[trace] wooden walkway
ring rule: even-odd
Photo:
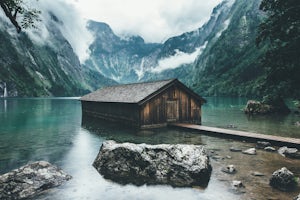
[[[263,141],[268,141],[275,145],[284,145],[290,147],[295,147],[299,148],[300,146],[300,139],[296,138],[291,138],[278,136],[261,134],[249,132],[234,130],[220,128],[210,127],[199,125],[192,124],[178,123],[173,123],[168,125],[171,125],[169,126],[184,128],[193,130],[197,130],[208,135],[215,135],[223,137],[232,138],[243,140],[254,141],[252,142]]]

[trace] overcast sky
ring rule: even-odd
[[[208,20],[213,8],[223,0],[64,0],[69,3],[74,4],[84,18],[108,23],[117,35],[140,35],[148,42],[162,42],[168,38],[198,28]]]

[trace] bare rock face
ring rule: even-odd
[[[212,169],[210,163],[203,146],[197,145],[185,145],[181,144],[171,145],[166,144],[154,145],[143,144],[121,143],[117,143],[113,141],[105,141],[102,145],[100,151],[93,164],[94,167],[106,178],[122,184],[132,183],[136,185],[151,184],[168,184],[176,187],[199,186],[206,187],[209,181]]]
[[[71,176],[62,171],[58,167],[54,166],[47,162],[43,161],[38,161],[40,162],[35,162],[24,166],[20,168],[7,173],[0,176],[0,199],[12,200],[13,199],[25,199],[29,197],[32,197],[43,191],[53,187],[59,186],[60,185],[71,178]]]
[[[295,177],[293,173],[286,168],[284,167],[274,172],[270,180],[270,185],[273,187],[282,191],[291,191],[295,189],[297,185],[297,182]]]

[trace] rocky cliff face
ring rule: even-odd
[[[258,49],[255,45],[255,41],[257,28],[263,18],[263,14],[259,10],[260,1],[245,1],[226,0],[215,7],[208,22],[198,29],[169,39],[162,44],[145,44],[141,38],[135,37],[124,40],[113,34],[112,30],[106,25],[93,22],[89,27],[98,35],[95,43],[90,47],[93,55],[88,64],[106,76],[120,82],[132,82],[171,78],[178,78],[192,88],[203,95],[220,95],[251,96],[258,95],[258,89],[260,85],[260,80],[263,79],[263,72],[259,60],[265,48]]]
[[[83,68],[80,63],[78,57],[74,52],[72,47],[59,28],[62,22],[55,16],[49,12],[48,13],[50,20],[44,23],[45,33],[40,28],[31,32],[24,32],[17,34],[11,25],[3,18],[1,18],[0,33],[1,42],[0,49],[0,83],[7,83],[8,96],[72,96],[84,94],[104,84],[106,80],[101,74],[94,74],[88,69]]]
[[[137,36],[133,36],[126,38],[122,38],[115,35],[111,29],[107,24],[99,22],[90,21],[88,25],[89,30],[93,33],[95,39],[90,48],[91,54],[90,58],[86,61],[85,65],[89,68],[99,72],[105,76],[110,78],[118,82],[124,83],[137,81],[139,78],[139,70],[145,66],[143,65],[150,65],[157,60],[149,58],[158,53],[155,53],[160,50],[161,44],[149,44],[145,43],[141,37]]]
[[[260,1],[251,1],[241,0],[234,3],[224,21],[223,24],[224,29],[220,32],[212,32],[206,48],[200,56],[196,60],[192,70],[194,75],[190,82],[190,84],[200,93],[207,95],[234,95],[238,96],[257,95],[256,91],[259,86],[259,80],[263,73],[262,68],[259,63],[259,59],[264,51],[264,48],[258,49],[255,44],[257,28],[261,21],[263,16],[259,9]]]
[[[228,20],[234,0],[228,0],[223,2],[213,10],[210,20],[199,29],[171,38],[160,44],[151,44],[145,43],[141,37],[135,36],[124,39],[116,36],[107,24],[90,21],[89,28],[94,34],[96,39],[90,47],[91,52],[91,56],[86,65],[90,68],[96,70],[105,76],[120,82],[132,82],[150,80],[172,78],[176,77],[182,79],[183,81],[191,78],[193,64],[196,59],[203,51],[209,43],[215,42],[222,33],[228,26],[229,22]]]

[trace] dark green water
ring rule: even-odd
[[[57,165],[73,176],[72,180],[60,187],[52,190],[38,197],[38,199],[172,199],[225,199],[265,199],[269,197],[280,199],[289,199],[299,193],[300,189],[292,193],[284,193],[274,190],[268,186],[268,180],[273,171],[284,166],[300,177],[300,161],[284,158],[277,154],[259,151],[257,156],[250,156],[239,153],[233,153],[228,150],[233,145],[244,149],[255,146],[254,144],[206,136],[195,132],[176,129],[160,129],[138,132],[111,124],[96,121],[90,121],[81,125],[81,106],[79,100],[62,98],[48,99],[0,99],[0,174],[4,173],[32,161],[45,160]],[[174,188],[167,186],[144,186],[138,187],[131,185],[124,186],[103,179],[93,167],[92,163],[96,156],[103,141],[108,139],[113,139],[120,142],[149,143],[153,144],[168,143],[203,144],[208,150],[212,150],[221,157],[231,156],[231,159],[211,160],[213,168],[212,176],[207,189],[183,188]],[[207,98],[208,102],[203,109],[203,124],[209,126],[226,127],[230,124],[234,124],[238,129],[261,133],[288,136],[300,138],[300,128],[294,125],[295,121],[300,121],[300,117],[294,114],[283,116],[261,117],[257,116],[249,118],[241,111],[247,99],[227,98]],[[230,188],[231,180],[242,180],[246,186],[246,194],[235,194]],[[235,164],[238,170],[237,175],[229,175],[221,172],[219,168],[228,164]],[[266,176],[259,178],[250,176],[250,170],[263,172]]]

